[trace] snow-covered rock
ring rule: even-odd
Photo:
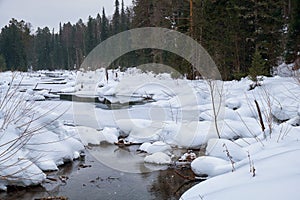
[[[37,93],[30,89],[28,89],[25,94],[24,96],[25,100],[30,101],[44,101],[45,99],[44,95],[43,95],[39,93]]]
[[[145,143],[141,144],[139,148],[137,149],[141,151],[147,152],[148,149],[152,144],[148,142],[143,142]]]
[[[289,65],[285,63],[282,63],[282,64],[275,68],[274,73],[276,75],[283,77],[291,77],[293,74],[292,65]]]
[[[276,104],[272,106],[272,114],[279,120],[283,121],[288,120],[296,116],[297,114],[297,110],[293,107],[288,106],[284,107],[281,105]]]
[[[111,144],[115,144],[113,143],[118,142],[119,131],[115,128],[111,128],[105,127],[101,132],[101,133],[103,136],[103,140]]]
[[[166,154],[162,152],[156,152],[156,153],[149,155],[144,158],[144,162],[148,163],[159,164],[171,164],[171,158]]]
[[[207,175],[210,177],[211,177],[228,172],[232,170],[232,168],[229,163],[229,162],[223,159],[209,156],[202,156],[200,157],[195,159],[191,164],[192,171],[197,175],[201,176],[203,175]]]
[[[229,140],[223,139],[210,139],[207,144],[206,151],[206,155],[220,158],[230,161],[231,158],[234,162],[240,161],[246,158],[247,158],[247,153],[240,147],[236,144]]]
[[[226,107],[231,108],[229,109],[235,110],[241,107],[242,103],[241,102],[238,98],[239,97],[234,97],[236,98],[230,98],[226,99],[226,104],[225,102]]]
[[[81,141],[82,141],[84,145],[92,144],[94,145],[98,145],[102,142],[106,142],[112,144],[119,141],[118,140],[119,132],[116,128],[112,128],[106,127],[102,130],[97,130],[93,128],[87,127],[77,126],[79,127],[76,127],[77,130],[80,135]]]
[[[171,150],[171,146],[161,141],[156,141],[158,142],[154,142],[154,143],[149,145],[148,143],[143,143],[140,148],[140,149],[145,151],[150,154],[153,154],[157,152],[163,152],[167,153]]]
[[[184,153],[179,159],[180,162],[190,162],[197,158],[196,154],[191,150],[188,150],[188,152]]]

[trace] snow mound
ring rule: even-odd
[[[147,142],[142,144],[139,148],[139,150],[145,151],[146,152],[150,154],[153,154],[159,152],[163,152],[167,153],[171,150],[171,146],[161,141],[157,141],[152,144],[151,143],[147,143]]]
[[[236,162],[244,159],[247,158],[247,153],[240,147],[236,144],[229,140],[223,139],[210,139],[208,142],[206,149],[206,155],[220,158],[226,160],[230,161],[230,159],[231,159]],[[231,158],[228,157],[230,156]]]
[[[228,172],[232,170],[231,166],[230,166],[229,162],[223,159],[209,156],[201,156],[203,157],[196,158],[191,164],[192,171],[197,175],[200,176],[206,175],[210,177],[211,177]]]
[[[148,142],[144,142],[142,145],[141,144],[139,148],[137,149],[141,151],[147,152],[148,149],[152,144]]]
[[[159,164],[163,165],[166,164],[171,164],[171,158],[166,154],[162,152],[157,152],[155,153],[145,157],[144,160],[144,162],[148,163]]]
[[[235,98],[230,98],[226,100],[225,106],[233,110],[236,110],[241,107],[242,104],[240,100],[239,101],[237,97]]]
[[[119,132],[116,128],[112,128],[106,127],[102,130],[97,130],[93,128],[87,127],[79,126],[75,128],[77,129],[77,130],[80,135],[81,140],[85,146],[89,145],[90,144],[94,145],[98,145],[102,142],[106,142],[112,144],[119,141],[118,140]]]

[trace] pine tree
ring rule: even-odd
[[[102,19],[101,28],[101,32],[100,36],[101,40],[102,41],[106,40],[109,36],[109,22],[107,18],[105,13],[105,9],[103,7],[102,14]]]
[[[256,50],[253,56],[251,67],[249,69],[249,75],[251,79],[253,82],[250,89],[254,89],[255,87],[260,85],[260,81],[263,80],[258,76],[268,75],[268,71],[266,67],[266,63],[264,59],[263,59],[259,50]]]
[[[286,48],[285,58],[286,62],[290,63],[294,61],[297,57],[298,52],[300,52],[300,1],[298,0],[290,0],[289,3],[288,7],[289,11],[288,10],[287,18],[289,19],[288,26],[288,36]]]
[[[7,70],[6,63],[4,56],[1,54],[0,55],[0,73],[2,71],[6,71]]]
[[[95,21],[96,23],[95,32],[95,36],[97,44],[99,44],[101,41],[101,30],[102,24],[101,26],[102,20],[100,14],[98,13]]]
[[[27,70],[27,67],[28,63],[26,50],[27,46],[28,40],[30,37],[30,30],[28,26],[23,20],[19,21],[15,20],[17,19],[14,19],[10,20],[9,25],[2,28],[0,40],[0,52],[4,57],[5,58],[8,69],[15,69],[23,71]]]
[[[122,0],[121,7],[120,23],[120,32],[127,30],[128,30],[128,26],[127,21],[128,23],[127,17],[124,6],[124,0]]]
[[[37,61],[36,62],[37,68],[35,69],[48,69],[51,67],[50,48],[51,39],[51,35],[50,31],[48,27],[42,28],[44,29],[38,28],[38,29],[36,33],[35,44],[35,53]]]
[[[76,24],[74,27],[75,29],[74,43],[75,53],[75,61],[76,66],[74,66],[78,69],[83,61],[85,53],[85,48],[84,35],[86,31],[86,27],[82,20],[80,19]],[[99,40],[101,39],[99,38],[97,42],[97,43],[101,41]],[[100,33],[99,31],[99,33],[98,33],[100,38]]]
[[[119,5],[119,1],[117,0],[115,0],[115,9],[112,20],[112,33],[115,34],[119,33],[121,29],[120,24],[120,16]]]
[[[97,32],[96,27],[97,27],[95,19],[93,19],[90,15],[88,19],[86,34],[84,35],[86,36],[85,39],[86,40],[85,44],[86,50],[86,54],[87,54],[97,45],[97,41],[96,32]]]

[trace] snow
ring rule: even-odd
[[[229,140],[223,139],[210,139],[207,144],[206,151],[206,155],[207,155],[219,158],[230,161],[230,160],[231,159],[236,162],[244,159],[247,157],[247,153],[240,147],[236,144]],[[229,153],[231,158],[230,159],[229,158],[227,154],[227,150]]]
[[[155,153],[145,157],[144,160],[146,163],[161,164],[170,164],[171,162],[171,158],[166,154],[162,152],[157,152]]]
[[[53,170],[58,170],[58,166],[78,158],[79,152],[85,148],[79,139],[78,133],[65,126],[58,120],[60,115],[65,108],[48,105],[45,107],[35,101],[45,100],[45,96],[49,94],[49,90],[41,90],[35,91],[32,89],[38,85],[36,81],[41,80],[41,76],[32,76],[28,74],[14,74],[15,78],[14,82],[8,84],[11,80],[13,73],[9,72],[0,73],[1,80],[0,89],[0,144],[0,190],[6,190],[8,185],[26,186],[33,185],[38,185],[46,179],[44,171]],[[18,92],[18,90],[25,90],[25,92]]]
[[[143,143],[139,148],[139,150],[145,151],[146,152],[150,154],[153,154],[159,152],[163,152],[167,153],[171,150],[171,146],[161,141],[157,141],[152,144],[147,142]]]
[[[254,154],[251,154],[251,158],[254,162],[254,166],[256,170],[256,174],[253,178],[253,174],[249,170],[249,164],[247,159],[236,164],[237,168],[235,172],[228,171],[225,173],[219,173],[218,169],[227,165],[218,163],[211,162],[213,170],[209,175],[215,175],[214,177],[202,182],[189,190],[182,196],[182,199],[199,199],[199,195],[206,199],[244,199],[248,200],[255,199],[261,199],[268,198],[278,200],[283,198],[290,199],[299,199],[300,194],[296,186],[300,183],[299,168],[299,159],[296,159],[300,156],[299,142],[294,140],[291,137],[279,143],[273,141],[266,145],[263,150]],[[202,170],[203,163],[192,163],[192,166],[196,166],[197,170]]]
[[[206,146],[205,155],[197,158],[191,162],[191,167],[197,176],[208,175],[207,180],[196,185],[182,195],[182,199],[264,199],[299,199],[300,195],[296,187],[300,182],[299,170],[300,142],[300,91],[299,82],[284,69],[290,67],[281,65],[277,71],[277,76],[264,78],[261,86],[248,91],[251,80],[244,78],[239,81],[212,82],[222,86],[222,92],[216,98],[222,102],[215,102],[216,112],[213,107],[210,88],[205,80],[192,81],[184,79],[173,80],[169,74],[144,73],[134,68],[122,72],[118,70],[108,70],[108,81],[104,69],[82,72],[61,72],[66,84],[43,84],[47,82],[57,83],[58,79],[47,77],[47,72],[23,73],[23,78],[17,76],[16,81],[23,80],[22,92],[16,92],[23,105],[33,106],[34,115],[27,115],[21,120],[16,120],[0,129],[0,152],[6,152],[1,158],[11,158],[0,162],[0,176],[8,178],[0,180],[0,189],[5,190],[8,184],[25,185],[36,185],[45,180],[45,170],[57,170],[59,165],[77,158],[85,146],[106,143],[111,149],[121,136],[128,142],[141,144],[138,149],[145,153],[129,152],[132,157],[137,156],[139,161],[145,162],[145,166],[151,165],[149,169],[163,169],[172,162],[174,148],[192,149]],[[116,104],[129,104],[125,107],[109,110],[92,103],[72,103],[58,100],[48,101],[49,97],[58,98],[49,91],[82,95],[93,95]],[[30,124],[32,128],[41,127],[37,134],[19,139],[26,127],[18,127],[31,120],[30,116],[42,116]],[[0,100],[9,87],[11,72],[2,72],[0,80]],[[18,140],[17,144],[25,144],[17,151],[4,151],[10,147],[4,144],[13,140]],[[0,107],[0,127],[5,121],[7,110],[15,101],[11,101],[6,108]],[[136,105],[128,102],[138,98],[153,98],[151,102]],[[114,163],[113,168],[118,169],[116,158],[110,155],[107,150],[104,157],[111,160],[105,164]],[[258,103],[265,129],[262,130],[255,99]],[[189,154],[187,153],[177,158],[185,161]],[[8,176],[19,170],[18,178]],[[123,159],[122,163],[135,161]],[[16,114],[20,114],[22,110],[17,109]],[[66,111],[60,119],[60,113]],[[193,159],[197,156],[193,154]]]
[[[80,138],[84,145],[86,146],[90,144],[94,145],[98,145],[102,142],[106,142],[110,144],[115,144],[113,143],[118,142],[119,131],[115,128],[112,128],[106,127],[102,130],[97,130],[93,128],[89,127],[80,126],[76,127],[76,129],[80,134]]]
[[[193,171],[196,175],[203,175],[214,176],[228,172],[232,170],[232,169],[229,162],[223,159],[209,156],[204,156],[197,158],[191,163],[191,167]]]

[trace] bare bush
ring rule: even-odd
[[[22,75],[14,72],[10,81],[8,84],[1,87],[0,96],[0,171],[7,169],[11,169],[11,174],[0,174],[0,179],[8,181],[15,184],[18,180],[25,179],[24,176],[20,177],[23,172],[34,164],[40,157],[37,157],[29,160],[24,158],[18,156],[18,154],[30,140],[35,135],[41,133],[56,121],[61,115],[53,118],[44,123],[40,123],[39,120],[49,115],[55,107],[48,110],[43,113],[37,112],[35,101],[26,101],[24,93],[18,92],[21,88],[21,83],[23,79]],[[27,178],[34,182],[33,174],[31,174],[32,178]],[[14,159],[16,155],[19,159]],[[20,77],[19,81],[15,80]]]
[[[221,138],[220,125],[220,124],[223,120],[222,119],[224,110],[222,110],[222,109],[224,105],[224,87],[223,82],[221,82],[217,80],[207,80],[208,85],[211,99],[213,115],[213,120],[215,129],[218,137]]]

